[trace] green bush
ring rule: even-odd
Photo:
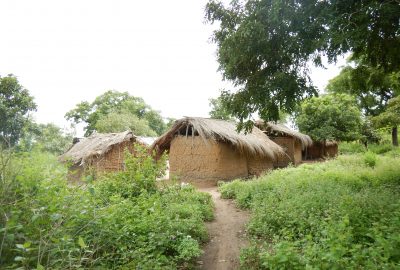
[[[366,149],[364,145],[358,142],[340,142],[339,145],[339,153],[342,154],[351,154],[362,153],[366,152]]]
[[[200,244],[208,238],[203,221],[212,219],[212,200],[208,194],[197,192],[193,187],[176,185],[160,189],[156,187],[156,178],[160,173],[162,166],[143,152],[136,157],[128,157],[125,171],[107,176],[83,187],[71,186],[66,183],[66,169],[58,163],[55,157],[45,153],[37,152],[7,155],[2,151],[0,157],[2,162],[12,157],[0,174],[0,269],[82,269],[86,268],[107,269],[174,269],[180,266],[188,266],[201,253]]]
[[[375,167],[377,161],[377,157],[376,154],[370,151],[369,151],[364,154],[364,163],[368,166],[372,168]]]
[[[351,156],[341,156],[337,159],[322,163],[304,164],[296,168],[277,170],[258,180],[245,182],[237,181],[220,186],[221,193],[235,199],[239,206],[251,209],[252,216],[248,229],[252,239],[250,247],[241,252],[242,269],[362,269],[394,269],[400,267],[400,159],[381,155],[373,168],[365,165],[365,155],[353,155]]]

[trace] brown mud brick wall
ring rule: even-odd
[[[322,158],[323,156],[323,152],[322,145],[316,144],[318,143],[313,143],[311,146],[307,147],[306,158],[309,159],[315,159]]]
[[[267,157],[248,157],[247,161],[248,167],[248,171],[249,175],[254,176],[259,176],[263,173],[269,170],[272,170],[273,168],[273,161],[271,158]]]
[[[326,157],[334,157],[338,155],[338,146],[337,144],[326,146],[325,147],[325,153],[324,150],[323,145],[320,143],[316,143],[314,142],[311,146],[307,148],[307,154],[306,158],[309,159],[316,159]]]
[[[295,165],[301,163],[302,159],[301,155],[302,155],[300,142],[299,142],[292,137],[285,137],[281,136],[283,137],[270,137],[271,141],[272,140],[283,148],[286,154],[287,155],[279,156],[277,159],[274,163],[274,167],[284,167],[288,166],[289,162]]]
[[[302,161],[302,146],[300,141],[296,140],[294,140],[294,164],[297,165],[301,163]]]
[[[113,145],[111,149],[104,155],[93,159],[91,163],[92,167],[95,168],[96,172],[99,173],[118,171],[124,169],[124,152],[127,148],[130,153],[134,153],[134,148],[132,142],[124,142],[119,144]]]
[[[130,153],[134,153],[134,149],[133,142],[128,141],[115,145],[113,145],[109,151],[105,154],[103,156],[95,157],[85,165],[78,165],[76,164],[70,167],[68,173],[68,179],[72,182],[80,182],[82,177],[86,174],[92,174],[92,172],[96,176],[109,172],[119,171],[124,169],[124,152],[126,148]]]
[[[326,146],[325,149],[325,155],[328,157],[334,157],[338,155],[338,145],[336,144],[334,145]]]
[[[231,180],[235,178],[240,178],[248,176],[247,160],[245,156],[238,153],[233,147],[228,144],[219,142],[215,142],[211,140],[204,141],[200,136],[176,136],[171,143],[169,154],[170,170],[170,175],[178,177],[178,181],[189,182],[200,185],[203,183],[214,184],[220,180]]]

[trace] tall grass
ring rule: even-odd
[[[189,266],[195,258],[201,254],[200,245],[207,237],[204,221],[212,218],[212,202],[209,195],[195,191],[194,187],[177,185],[161,189],[156,188],[155,181],[161,169],[146,155],[127,158],[126,163],[127,170],[117,174],[112,174],[94,183],[90,183],[83,187],[69,186],[66,181],[66,169],[58,163],[55,157],[46,153],[33,152],[13,155],[1,172],[0,193],[0,269],[173,269],[184,266]]]
[[[237,181],[219,187],[224,198],[234,198],[240,207],[252,209],[252,217],[248,227],[252,240],[251,246],[242,251],[241,260],[243,269],[342,269],[346,268],[367,269],[392,269],[400,267],[400,158],[389,156],[373,156],[369,153],[367,157],[362,154],[340,157],[336,160],[314,164],[305,164],[295,168],[277,170],[258,180],[245,182]]]

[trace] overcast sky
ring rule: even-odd
[[[209,107],[209,98],[218,96],[220,89],[226,86],[217,70],[218,66],[215,55],[216,47],[209,42],[213,26],[204,24],[204,8],[206,0],[191,1],[185,0],[156,1],[90,0],[79,1],[75,0],[62,1],[48,0],[1,0],[0,5],[1,40],[0,45],[0,75],[4,76],[12,72],[35,98],[38,108],[35,117],[38,122],[52,122],[63,127],[68,126],[63,116],[78,103],[84,100],[92,101],[95,97],[110,89],[126,91],[135,96],[143,97],[147,104],[160,111],[164,117],[201,116],[208,117]],[[312,77],[316,85],[321,89],[326,85],[327,81],[338,73],[338,67],[343,61],[335,66],[329,66],[328,70],[312,69]]]

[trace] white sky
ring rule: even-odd
[[[209,109],[209,98],[218,96],[220,89],[227,85],[217,71],[218,66],[215,55],[216,46],[209,42],[213,26],[204,24],[204,8],[206,0],[191,1],[187,0],[153,1],[103,0],[64,0],[1,0],[0,5],[0,20],[2,40],[0,44],[0,75],[4,76],[12,73],[18,77],[21,84],[30,91],[38,105],[38,111],[34,114],[38,122],[52,122],[63,127],[69,126],[63,116],[78,103],[85,100],[91,101],[97,96],[110,89],[126,91],[135,96],[143,97],[145,101],[165,117],[179,118],[183,116],[208,116]],[[331,66],[326,70],[316,69],[312,70],[312,77],[315,83],[320,89],[324,88],[328,80],[338,74],[338,67]]]

